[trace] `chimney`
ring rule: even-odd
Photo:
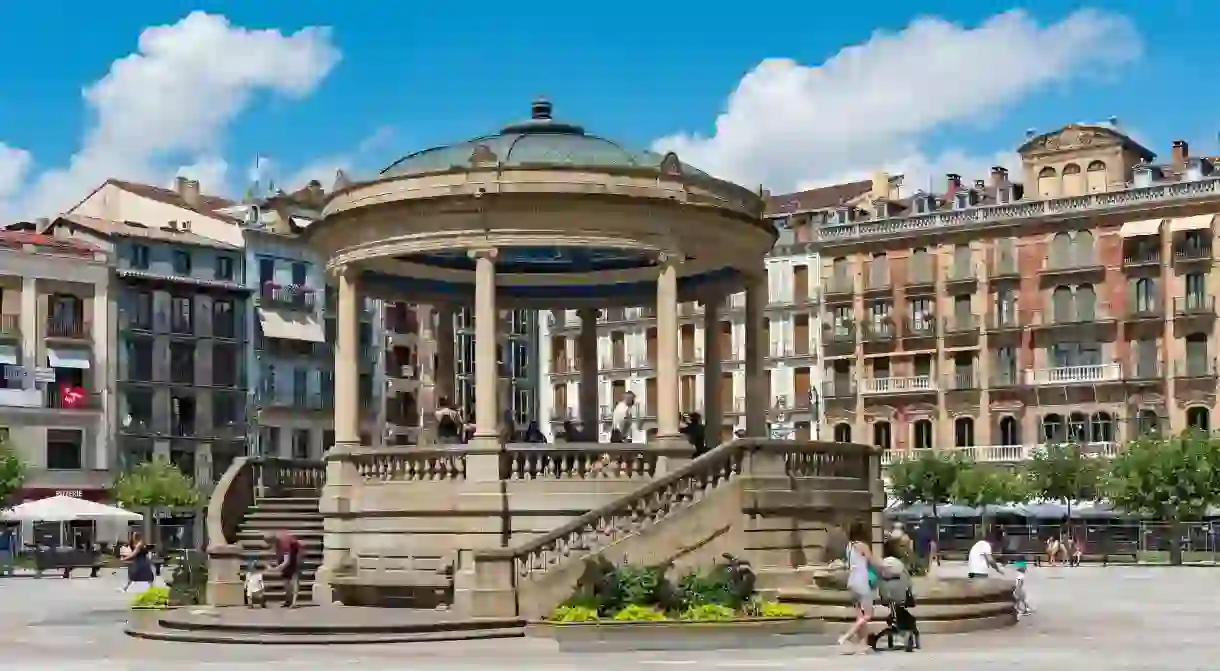
[[[194,207],[198,205],[200,196],[200,186],[198,181],[185,177],[179,176],[176,181],[176,189],[177,193],[189,206]]]
[[[974,187],[976,191],[982,191],[986,188],[986,184],[985,180],[979,179],[975,180]]]
[[[951,195],[957,191],[961,186],[961,175],[950,173],[947,176],[947,182],[946,193]]]
[[[885,199],[890,199],[889,175],[884,171],[877,171],[873,173],[870,197],[870,201]]]
[[[1008,173],[1007,169],[1001,166],[993,166],[990,173],[991,179],[991,185],[997,187],[1007,182],[1008,180]]]
[[[1172,156],[1173,164],[1178,167],[1185,166],[1189,157],[1189,152],[1188,143],[1183,140],[1175,140],[1172,145]]]

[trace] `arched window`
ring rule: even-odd
[[[833,434],[835,442],[841,442],[846,443],[851,442],[852,438],[851,435],[852,431],[850,425],[846,423],[839,423],[834,426]]]
[[[1091,422],[1091,429],[1090,442],[1097,443],[1109,443],[1114,442],[1114,421],[1112,415],[1107,412],[1097,412],[1092,415]]]
[[[1057,286],[1052,293],[1052,315],[1054,323],[1065,323],[1073,321],[1074,315],[1074,311],[1073,306],[1074,300],[1071,288],[1066,286]]]
[[[923,449],[928,450],[934,448],[933,427],[932,421],[928,419],[920,419],[914,422],[913,428],[915,449]]]
[[[973,447],[975,443],[974,432],[974,420],[969,417],[957,417],[954,424],[955,436],[955,447]]]
[[[1094,238],[1091,232],[1087,231],[1078,231],[1072,240],[1073,258],[1075,266],[1080,267],[1085,267],[1095,265],[1094,242]]]
[[[1062,173],[1061,192],[1063,196],[1071,196],[1082,195],[1084,192],[1084,181],[1081,169],[1079,165],[1073,163],[1064,166]]]
[[[1097,301],[1096,292],[1093,286],[1089,284],[1085,284],[1077,287],[1074,296],[1075,312],[1073,321],[1078,322],[1088,322],[1093,321],[1096,317],[1096,303]]]
[[[1045,198],[1055,198],[1058,194],[1057,175],[1055,170],[1049,166],[1042,169],[1038,175],[1038,192],[1040,197]]]
[[[1156,411],[1149,409],[1142,409],[1137,416],[1137,431],[1140,436],[1160,436],[1160,421]]]
[[[1134,296],[1135,310],[1137,314],[1151,314],[1155,312],[1157,301],[1155,279],[1146,277],[1136,280],[1134,287]]]
[[[1066,232],[1061,232],[1054,235],[1051,241],[1049,252],[1051,268],[1063,268],[1070,267],[1071,263],[1073,243],[1071,238]]]
[[[890,450],[892,443],[891,426],[889,422],[885,421],[878,421],[873,424],[873,445],[884,450]]]
[[[1020,432],[1018,420],[1011,416],[1004,416],[999,423],[1000,444],[1008,446],[1020,444]]]
[[[1210,431],[1210,414],[1208,409],[1204,407],[1196,406],[1187,409],[1186,416],[1188,428],[1204,431]]]
[[[1074,412],[1069,415],[1068,428],[1068,438],[1069,442],[1078,443],[1087,443],[1089,438],[1089,419],[1084,413]]]
[[[1086,187],[1088,193],[1095,193],[1107,191],[1107,172],[1105,163],[1101,161],[1093,161],[1087,166],[1086,179]]]
[[[1051,444],[1059,444],[1066,441],[1066,428],[1060,415],[1052,413],[1043,417],[1042,422],[1042,439],[1044,443]]]

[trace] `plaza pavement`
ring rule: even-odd
[[[1063,669],[1090,671],[1216,669],[1220,648],[1220,568],[1086,567],[1082,568],[1032,568],[1028,584],[1037,614],[1009,630],[953,636],[927,636],[924,651],[908,654],[901,652],[842,657],[832,648],[780,648],[769,650],[609,654],[559,654],[545,641],[522,639],[388,646],[229,646],[156,642],[129,638],[121,630],[130,596],[119,593],[120,578],[0,578],[0,670],[46,671],[100,671],[159,668],[183,671],[190,669],[331,669],[339,663],[361,662],[368,669],[580,671],[635,669],[665,671],[732,669],[857,669],[953,671]],[[947,572],[960,572],[960,567],[946,567]]]

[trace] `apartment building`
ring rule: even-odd
[[[294,192],[274,191],[220,211],[241,220],[249,285],[255,304],[248,325],[252,335],[247,354],[252,374],[250,408],[258,424],[256,453],[306,459],[319,459],[334,442],[334,350],[337,295],[316,252],[300,238],[300,233],[319,217],[326,198],[321,184],[315,181]],[[360,340],[365,357],[361,364],[362,433],[365,444],[413,444],[419,424],[418,411],[404,413],[404,407],[414,409],[414,397],[404,401],[415,381],[412,349],[415,343],[394,342],[393,347],[383,347],[391,328],[410,328],[411,319],[367,296],[361,313]],[[257,194],[261,188],[255,184],[250,193]]]
[[[879,175],[874,179],[767,197],[767,215],[779,232],[776,246],[765,262],[770,290],[762,337],[767,340],[767,371],[770,393],[769,434],[776,439],[806,439],[820,437],[822,370],[820,359],[822,333],[819,300],[821,289],[821,271],[814,229],[807,226],[811,218],[832,208],[869,202],[874,191],[881,197],[896,196],[900,178]],[[597,317],[600,436],[607,440],[612,408],[628,390],[636,396],[635,438],[642,441],[656,430],[655,404],[656,390],[655,365],[658,334],[652,307],[602,309]],[[744,293],[729,297],[711,318],[699,302],[679,305],[680,409],[684,412],[703,412],[704,346],[709,328],[714,331],[722,357],[720,372],[724,385],[720,439],[728,440],[737,428],[744,428],[745,392],[744,369]],[[579,422],[580,319],[574,311],[563,313],[543,313],[541,326],[542,408],[547,430],[552,436],[565,421]]]
[[[890,450],[962,449],[983,460],[1006,461],[1026,458],[1037,444],[1077,441],[1105,454],[1122,441],[1145,431],[1178,431],[1190,426],[1212,429],[1216,400],[1215,298],[1220,278],[1213,259],[1214,215],[1220,211],[1220,176],[1211,157],[1191,156],[1185,142],[1175,142],[1168,161],[1156,164],[1154,154],[1112,124],[1074,124],[1044,134],[1030,134],[1019,149],[1020,175],[995,167],[987,178],[971,182],[949,174],[942,190],[839,207],[808,222],[822,257],[824,413],[834,439],[870,442]]]
[[[9,441],[32,469],[18,499],[35,499],[61,494],[101,500],[114,475],[115,457],[110,429],[114,418],[113,353],[108,335],[112,325],[109,255],[98,247],[81,242],[56,240],[35,231],[35,223],[16,224],[0,234],[0,438]]]
[[[539,383],[540,377],[539,354],[539,310],[499,310],[500,325],[497,331],[497,360],[499,367],[499,395],[498,406],[502,411],[505,423],[511,418],[514,429],[518,431],[524,430],[530,422],[539,420]],[[469,417],[473,417],[475,400],[475,334],[473,308],[463,307],[453,308],[456,347],[454,351],[455,395],[453,401]]]

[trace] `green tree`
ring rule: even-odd
[[[1051,445],[1036,451],[1025,465],[1024,477],[1029,497],[1064,503],[1070,516],[1072,503],[1078,500],[1092,498],[1096,495],[1100,472],[1097,460],[1086,455],[1079,444]]]
[[[152,541],[152,518],[158,510],[177,508],[192,508],[198,506],[202,498],[192,478],[184,474],[176,465],[162,458],[155,458],[151,461],[140,463],[130,470],[119,475],[114,486],[116,499],[121,505],[129,509],[142,511],[145,515],[144,526],[144,536]]]
[[[890,494],[906,505],[924,504],[931,507],[936,536],[939,541],[939,507],[951,503],[954,486],[960,472],[968,466],[967,462],[931,451],[921,452],[913,458],[898,461],[888,466],[888,473]]]
[[[1020,474],[1008,469],[986,464],[971,463],[967,465],[958,472],[951,491],[951,500],[955,503],[979,509],[985,532],[989,524],[989,508],[993,506],[1025,502],[1026,490],[1024,479]]]
[[[1111,461],[1102,481],[1102,492],[1109,501],[1122,510],[1150,515],[1170,523],[1173,541],[1170,550],[1170,562],[1175,565],[1182,564],[1182,548],[1178,541],[1182,536],[1182,522],[1203,517],[1210,506],[1220,504],[1220,439],[1203,432],[1193,431],[1169,439],[1147,436],[1130,442],[1122,452]]]
[[[0,443],[0,509],[8,508],[13,496],[23,487],[27,474],[27,466],[9,442]]]

